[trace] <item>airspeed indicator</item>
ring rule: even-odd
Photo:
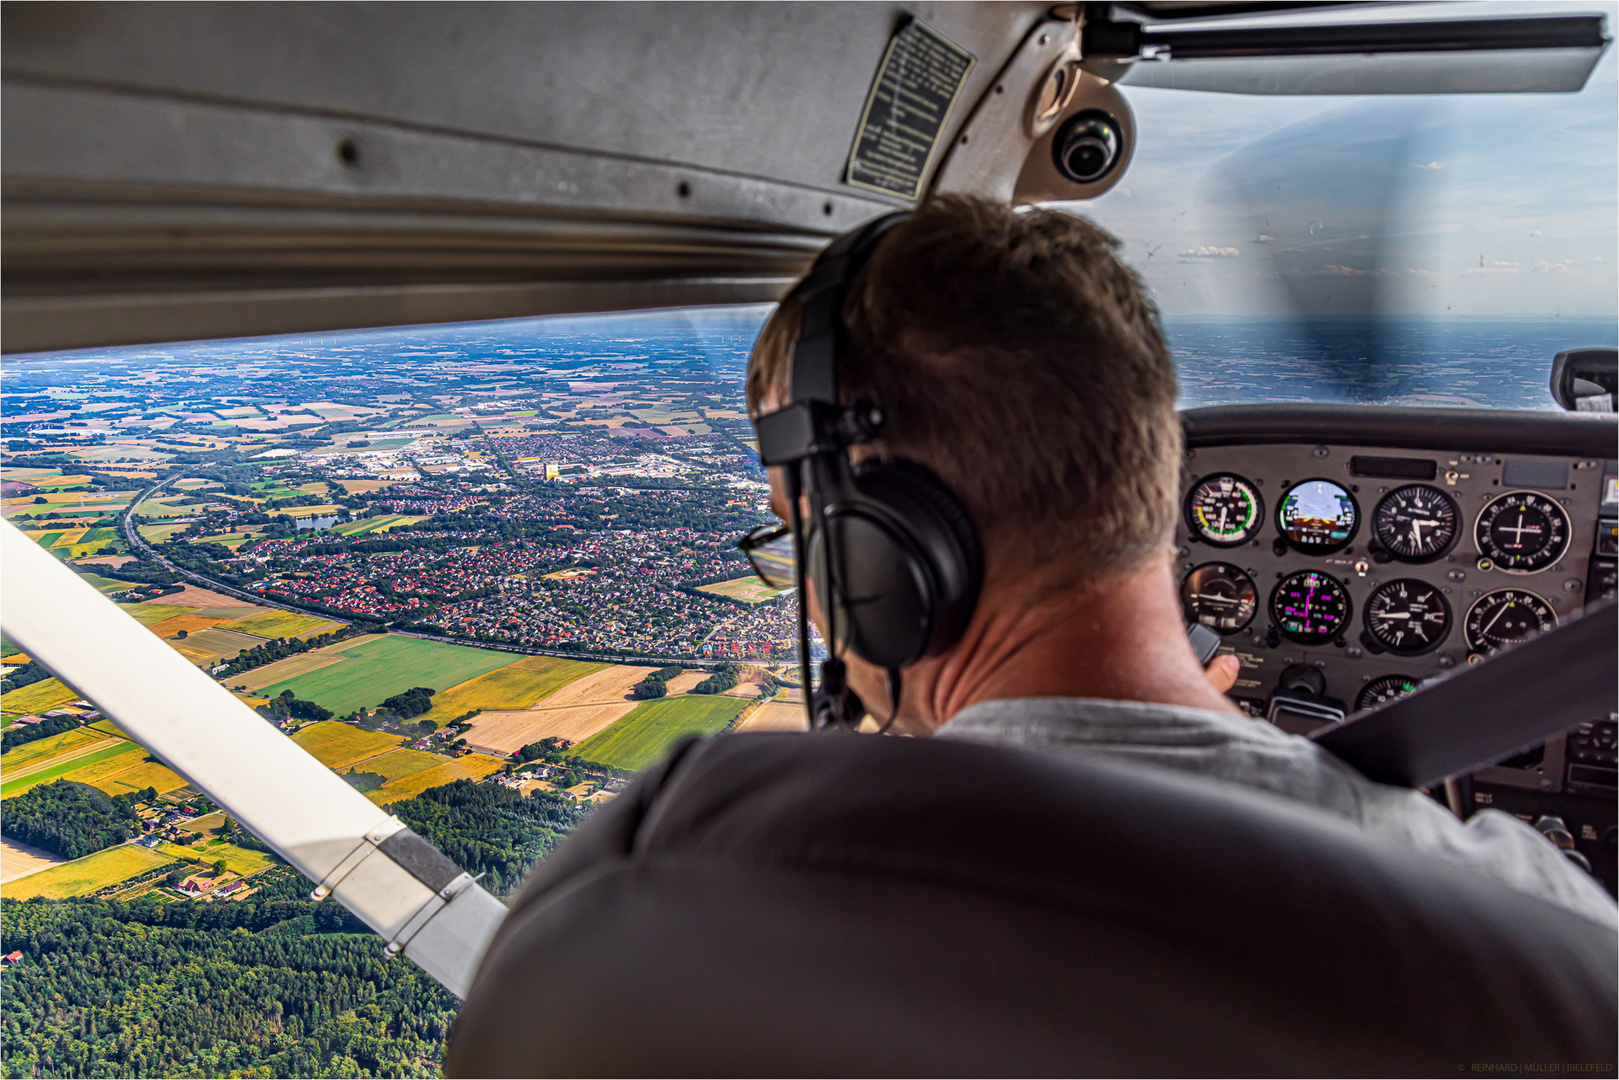
[[[1188,525],[1193,535],[1214,546],[1234,546],[1249,541],[1259,530],[1263,521],[1263,503],[1257,491],[1250,482],[1235,474],[1215,474],[1198,481],[1187,497],[1186,512]]]

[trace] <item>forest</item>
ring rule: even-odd
[[[497,897],[509,894],[564,835],[580,821],[587,811],[569,797],[540,789],[528,795],[500,786],[462,780],[425,791],[415,798],[392,804],[389,809],[469,873],[486,875],[481,884]]]
[[[209,904],[105,901],[11,902],[0,913],[5,947],[23,951],[24,960],[5,969],[0,1006],[0,1036],[5,1076],[392,1077],[435,1075],[458,1002],[413,963],[384,959],[380,940],[335,904],[309,902],[306,882],[286,868],[275,869],[277,880],[247,900]]]
[[[139,801],[156,800],[157,792],[149,787],[146,792],[111,796],[90,785],[59,778],[6,800],[0,825],[7,836],[66,858],[75,859],[123,842],[137,835],[140,821],[133,807]]]
[[[20,949],[24,958],[0,973],[0,1048],[5,1076],[368,1077],[436,1076],[458,1001],[411,962],[384,959],[381,940],[336,903],[308,900],[309,883],[283,865],[251,880],[262,883],[247,899],[209,903],[91,900],[8,902],[0,911],[0,934],[6,950]],[[498,895],[508,894],[588,810],[562,796],[540,791],[526,797],[508,788],[462,780],[392,805],[390,809],[472,874],[487,874],[481,883]],[[7,800],[8,819],[25,796]]]

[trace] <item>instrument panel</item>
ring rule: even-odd
[[[1244,711],[1300,735],[1322,727],[1338,709],[1349,716],[1414,692],[1424,681],[1547,630],[1615,591],[1619,550],[1619,435],[1613,422],[1564,415],[1327,406],[1236,406],[1185,412],[1187,447],[1181,479],[1182,511],[1175,537],[1178,583],[1187,619],[1213,628],[1242,669],[1230,696]],[[1527,820],[1557,815],[1610,891],[1619,886],[1615,717],[1607,716],[1460,780],[1466,801],[1510,811]]]
[[[1353,712],[1385,699],[1399,681],[1415,682],[1545,630],[1584,606],[1601,517],[1619,510],[1614,462],[1597,459],[1471,452],[1392,451],[1388,447],[1301,445],[1222,446],[1188,451],[1182,489],[1184,514],[1176,537],[1182,599],[1188,618],[1218,630],[1244,666],[1234,696],[1246,710],[1261,716],[1284,668],[1305,664],[1323,675],[1324,694]]]

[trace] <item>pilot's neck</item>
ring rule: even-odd
[[[1210,685],[1189,645],[1168,551],[1147,565],[1084,592],[988,585],[963,640],[947,655],[906,678],[919,684],[906,693],[915,734],[936,728],[970,705],[998,699],[1029,697],[1079,697],[1148,702],[1233,712],[1236,708]]]

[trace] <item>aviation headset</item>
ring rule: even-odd
[[[849,447],[874,439],[887,420],[880,406],[864,401],[845,407],[839,400],[838,363],[853,361],[842,311],[847,290],[889,229],[910,216],[896,211],[835,240],[819,256],[802,284],[803,323],[791,355],[789,405],[755,420],[761,461],[768,466],[782,466],[799,582],[813,581],[832,655],[822,664],[820,687],[811,693],[807,606],[800,597],[798,635],[802,679],[811,728],[857,727],[866,709],[847,685],[840,647],[888,671],[891,722],[899,704],[901,667],[946,649],[959,639],[974,609],[982,579],[982,554],[971,518],[949,487],[925,466],[904,460],[849,461]],[[800,511],[800,496],[808,497],[808,522]]]

